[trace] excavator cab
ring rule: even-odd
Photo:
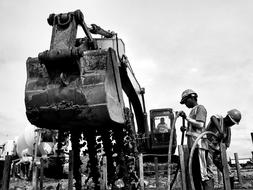
[[[174,114],[172,109],[170,108],[164,108],[162,109],[154,109],[150,110],[150,147],[153,153],[154,152],[161,153],[165,152],[166,153],[168,152],[168,148],[169,146],[171,129],[174,118]],[[176,136],[176,131],[174,130],[173,138],[172,153],[173,155],[174,153],[177,145]]]

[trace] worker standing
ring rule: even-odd
[[[186,130],[187,142],[187,144],[190,150],[192,147],[194,142],[200,134],[204,131],[206,122],[207,112],[204,106],[203,105],[199,105],[197,101],[198,96],[196,92],[195,92],[191,89],[186,89],[182,94],[181,100],[180,102],[181,104],[185,104],[186,106],[187,107],[191,109],[189,116],[185,116],[187,115],[182,111],[179,112],[178,115],[186,119],[188,123],[186,129],[182,128],[180,129],[182,130]],[[195,188],[196,190],[200,190],[202,189],[207,190],[212,189],[213,183],[211,174],[208,173],[207,167],[207,163],[208,147],[205,139],[201,139],[198,143],[193,155],[193,161],[192,165],[193,171],[193,177]]]
[[[241,119],[241,112],[236,109],[232,109],[227,112],[227,114],[224,118],[220,115],[211,116],[210,121],[207,126],[206,131],[211,131],[216,134],[218,138],[215,137],[211,135],[207,135],[209,150],[208,158],[208,162],[210,162],[210,166],[211,166],[215,165],[221,172],[223,167],[221,161],[221,154],[219,145],[220,143],[224,143],[227,149],[230,145],[231,139],[231,127],[236,124],[240,124],[239,123]],[[212,171],[212,167],[208,168]]]

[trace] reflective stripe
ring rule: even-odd
[[[199,133],[189,131],[187,131],[186,134],[188,136],[192,136],[197,137],[201,134]]]
[[[228,115],[231,120],[234,124],[238,124],[238,122],[237,122],[229,115]]]

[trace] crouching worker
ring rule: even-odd
[[[212,116],[209,123],[206,128],[206,131],[210,131],[214,132],[217,136],[218,138],[215,137],[211,135],[207,135],[209,149],[208,160],[208,166],[210,166],[209,170],[213,173],[212,169],[213,167],[211,166],[215,165],[221,172],[223,168],[221,160],[220,143],[224,143],[227,149],[230,145],[231,139],[231,127],[236,124],[240,124],[239,123],[241,119],[241,113],[240,111],[236,109],[231,109],[233,110],[228,111],[226,116],[224,118],[220,115]]]

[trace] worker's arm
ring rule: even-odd
[[[212,116],[211,115],[211,119],[210,119],[213,125],[209,125],[212,126],[214,126],[220,134],[222,134],[221,127],[219,122],[217,118],[218,117]]]
[[[203,129],[204,127],[204,126],[206,119],[207,113],[205,108],[203,107],[205,106],[199,105],[197,109],[196,117],[195,119],[191,118],[188,116],[186,116],[185,112],[181,111],[177,114],[180,116],[184,118],[190,123],[191,123],[192,126],[198,129]]]
[[[222,132],[220,123],[216,116],[211,116],[210,121],[211,122],[210,125],[209,124],[206,130],[207,131],[213,131],[213,129],[216,129],[218,133],[216,133],[217,136],[219,141],[222,141],[220,140],[224,139],[224,133]]]
[[[185,112],[181,111],[177,113],[179,114],[178,115],[185,119],[190,123],[196,128],[201,129],[204,127],[204,122],[195,120],[196,119],[193,119],[188,116],[186,116]],[[180,129],[182,130],[186,130],[186,128],[184,129]]]
[[[191,123],[193,127],[200,129],[203,129],[204,125],[204,122],[200,121],[198,121],[187,116],[185,119],[190,123]]]
[[[227,149],[230,145],[231,139],[231,128],[228,128],[227,135],[227,139],[225,143]]]
[[[196,109],[195,110],[195,118],[190,118],[188,117],[186,118],[188,122],[189,122],[193,125],[192,126],[198,129],[202,130],[204,129],[207,115],[207,112],[204,106],[202,105],[198,105]]]

